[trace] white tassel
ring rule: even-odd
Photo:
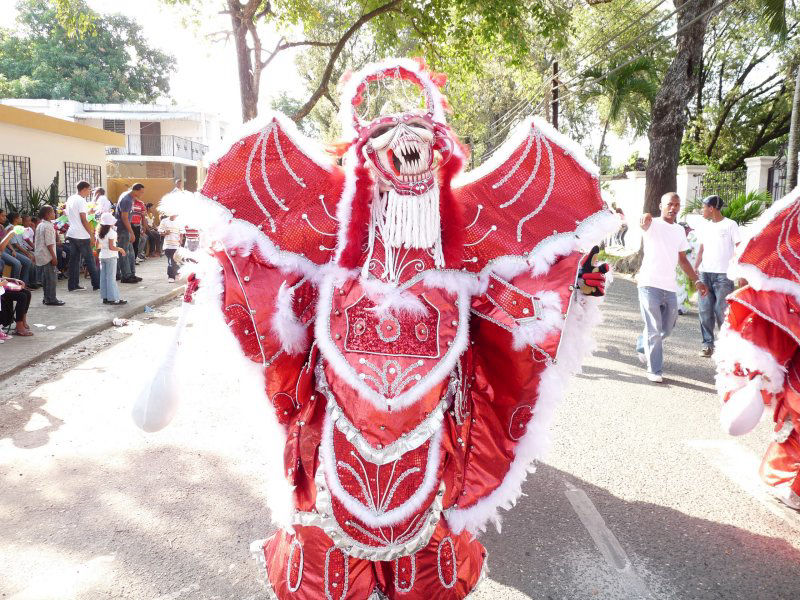
[[[144,387],[134,405],[132,412],[132,418],[138,427],[147,432],[155,432],[161,430],[170,423],[177,411],[180,401],[180,392],[178,379],[175,372],[176,357],[180,346],[180,337],[184,331],[190,307],[190,303],[184,303],[171,341],[167,346],[158,368],[150,383]]]

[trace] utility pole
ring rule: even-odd
[[[558,78],[559,70],[558,61],[553,61],[552,86],[552,125],[557,131],[559,128],[558,120],[559,114],[559,83]]]

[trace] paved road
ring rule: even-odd
[[[129,380],[150,365],[175,316],[175,309],[100,334],[0,384],[0,597],[18,600],[125,598],[169,600],[194,599],[252,599],[262,597],[247,551],[248,543],[268,532],[269,515],[263,501],[264,437],[259,423],[264,410],[242,398],[227,398],[225,379],[194,372],[189,384],[197,393],[167,430],[154,435],[141,434],[131,425],[127,414],[136,386]],[[699,334],[695,315],[682,317],[669,344],[665,385],[647,383],[631,348],[640,324],[633,283],[617,280],[605,305],[606,324],[598,334],[598,350],[572,385],[558,415],[550,457],[525,484],[526,496],[505,517],[502,537],[491,529],[482,539],[489,551],[491,577],[478,599],[795,599],[800,588],[800,516],[769,500],[760,487],[754,470],[770,436],[767,424],[746,438],[732,440],[719,432],[711,361],[697,357]],[[202,330],[194,327],[190,343],[203,344]]]

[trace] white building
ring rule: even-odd
[[[125,135],[125,147],[107,147],[107,171],[110,178],[154,179],[158,178],[183,179],[187,190],[195,191],[202,182],[205,169],[202,161],[209,148],[219,143],[225,135],[225,124],[218,115],[175,106],[152,104],[95,104],[64,100],[26,99],[1,99],[0,103]]]

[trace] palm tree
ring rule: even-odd
[[[651,105],[658,91],[657,70],[652,58],[644,56],[629,62],[619,59],[604,68],[594,67],[583,72],[582,76],[589,88],[584,94],[584,99],[604,99],[607,103],[607,110],[596,162],[600,164],[608,131],[610,125],[631,127],[637,135],[642,135],[649,125]]]

